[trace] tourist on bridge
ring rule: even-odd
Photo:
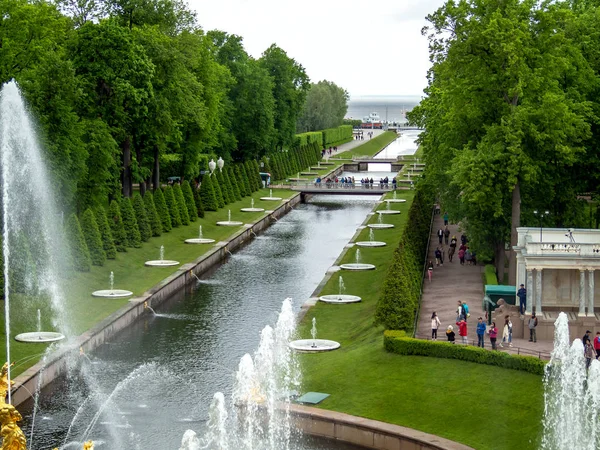
[[[521,315],[524,315],[526,310],[526,302],[527,292],[525,287],[524,284],[520,284],[520,288],[517,292],[517,297],[519,298],[520,304],[519,306]]]
[[[393,190],[396,190],[397,186],[397,181],[395,177],[392,180],[392,184]]]
[[[461,265],[464,265],[465,261],[465,250],[461,247],[458,252],[458,254],[459,260]]]
[[[450,262],[452,262],[453,256],[455,252],[455,246],[450,246],[448,252],[448,257]]]
[[[453,235],[451,240],[450,242],[450,246],[455,248],[457,245],[457,239],[455,235]]]
[[[486,328],[486,324],[482,317],[479,317],[478,320],[476,331],[478,339],[478,347],[484,348],[484,339]]]

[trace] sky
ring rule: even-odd
[[[421,35],[421,28],[426,25],[425,16],[444,4],[442,0],[382,0],[375,2],[351,0],[308,0],[291,2],[286,0],[188,0],[191,9],[197,12],[198,22],[205,31],[216,29],[242,36],[246,51],[257,59],[273,42],[304,67],[312,82],[326,79],[349,91],[352,100],[363,96],[392,95],[403,95],[420,96],[427,83],[426,74],[429,66],[427,39]]]

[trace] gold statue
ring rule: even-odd
[[[91,440],[84,443],[83,450],[94,450],[94,446],[93,441],[92,442]]]
[[[12,380],[8,381],[8,363],[5,363],[0,371],[0,435],[2,438],[2,450],[26,450],[27,446],[25,437],[22,431],[16,423],[22,421],[22,417],[15,407],[5,401],[8,391],[14,383]]]

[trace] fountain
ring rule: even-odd
[[[280,197],[275,197],[274,198],[272,189],[269,189],[269,196],[267,197],[261,197],[260,200],[267,201],[279,201],[283,199]]]
[[[543,424],[544,428],[541,449],[546,450],[568,450],[572,449],[591,450],[599,448],[600,440],[600,430],[598,426],[598,413],[600,406],[600,361],[592,359],[590,367],[586,369],[583,344],[580,339],[576,339],[570,344],[568,320],[567,315],[561,311],[555,323],[554,349],[551,354],[551,359],[545,369],[544,382],[545,393],[544,398],[545,403]]]
[[[241,211],[244,212],[261,212],[265,211],[264,208],[255,208],[254,205],[254,200],[252,197],[251,202],[251,207],[249,208],[241,208]]]
[[[384,199],[385,202],[390,203],[405,203],[406,201],[406,199],[401,199],[397,198],[397,194],[395,190],[393,193],[393,197]]]
[[[394,224],[389,224],[383,223],[383,215],[379,214],[378,216],[377,223],[370,224],[366,225],[370,228],[375,229],[385,229],[394,228]]]
[[[319,174],[311,171],[311,167],[309,166],[307,170],[303,172],[302,172],[298,175],[307,176],[316,176]]]
[[[360,241],[356,242],[356,245],[362,247],[378,247],[387,246],[386,242],[382,241],[376,241],[374,237],[374,232],[372,228],[369,231],[369,241]]]
[[[185,243],[192,244],[203,244],[214,243],[215,241],[214,239],[204,238],[203,239],[202,225],[200,225],[199,228],[199,233],[198,238],[193,238],[187,239],[186,238]]]
[[[339,268],[346,270],[352,270],[356,271],[361,270],[372,270],[376,268],[376,266],[371,264],[362,263],[360,262],[361,258],[360,251],[357,247],[355,255],[355,263],[340,264]]]
[[[391,207],[391,203],[389,202],[387,202],[386,209],[384,210],[378,210],[375,212],[381,215],[382,214],[391,215],[396,214],[400,214],[401,212],[397,210],[392,210]]]
[[[319,300],[326,303],[340,304],[361,302],[361,297],[352,295],[346,295],[344,281],[341,275],[338,280],[338,285],[339,287],[337,296],[336,294],[319,296]]]
[[[92,292],[92,296],[96,297],[111,298],[125,298],[134,294],[130,291],[126,290],[114,289],[114,274],[111,270],[109,279],[110,285],[110,289],[106,290],[100,290]]]
[[[226,221],[219,221],[218,220],[217,225],[222,226],[239,226],[243,225],[243,222],[237,221],[232,221],[231,218],[231,210],[229,210],[228,213],[228,220]]]
[[[322,339],[317,339],[316,318],[313,317],[312,322],[312,326],[311,333],[312,339],[306,339],[296,340],[289,343],[289,346],[293,349],[297,351],[304,352],[322,352],[334,350],[340,348],[340,343],[335,341]]]
[[[157,267],[170,267],[175,266],[180,264],[180,262],[172,260],[165,260],[164,257],[164,247],[165,246],[161,245],[160,250],[160,259],[158,260],[154,260],[146,261],[145,264],[146,266]]]

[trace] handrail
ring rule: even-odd
[[[431,217],[430,226],[424,260],[422,274],[422,280],[420,288],[419,299],[417,306],[417,310],[415,315],[415,319],[413,325],[413,337],[416,337],[417,327],[420,315],[420,308],[422,300],[423,288],[424,283],[425,279],[426,269],[428,260],[428,256],[429,248],[433,226],[435,211],[435,205],[433,204]]]

